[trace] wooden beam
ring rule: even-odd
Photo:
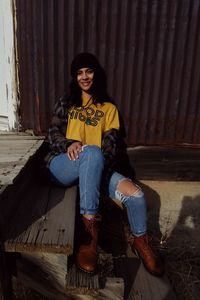
[[[65,278],[67,270],[67,256],[62,254],[53,255],[55,254],[37,253],[32,254],[28,253],[23,253],[16,263],[17,265],[17,280],[21,281],[24,285],[35,290],[49,299],[54,299],[63,300],[72,299],[68,297],[65,288]]]
[[[138,258],[132,257],[126,257],[122,258],[115,259],[115,267],[117,276],[123,277],[125,286],[124,299],[131,300],[161,300],[165,299],[176,300],[176,296],[168,279],[165,275],[161,277],[156,277],[152,275],[146,270],[141,262]]]

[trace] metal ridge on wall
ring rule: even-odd
[[[32,1],[22,0],[16,0],[17,18],[17,28],[21,113],[21,121],[23,129],[32,128],[38,134],[46,132],[55,100],[59,98],[67,89],[70,78],[69,73],[70,64],[74,55],[82,51],[88,51],[94,53],[99,59],[107,74],[109,92],[117,104],[123,119],[129,145],[169,145],[200,144],[200,42],[200,0],[122,0],[36,0]]]

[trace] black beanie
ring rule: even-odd
[[[71,76],[74,77],[76,73],[79,69],[88,67],[89,68],[94,69],[92,70],[97,71],[100,67],[100,65],[98,61],[94,55],[90,53],[85,52],[77,55],[73,60],[71,66]]]

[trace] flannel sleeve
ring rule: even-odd
[[[104,170],[103,175],[104,179],[108,184],[108,182],[117,162],[116,161],[118,149],[118,130],[116,129],[112,129],[104,133],[102,141],[102,150],[105,160]]]
[[[55,104],[55,105],[52,119],[50,125],[48,133],[48,141],[50,145],[51,150],[55,153],[57,153],[66,152],[67,148],[76,140],[67,139],[66,137],[67,119],[67,111],[66,104],[62,98]]]

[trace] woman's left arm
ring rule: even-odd
[[[59,101],[55,103],[53,115],[49,128],[48,135],[48,140],[50,147],[51,151],[55,153],[67,152],[67,148],[73,143],[78,141],[75,140],[67,139],[65,135],[66,135],[67,121],[67,112],[66,103],[64,99],[60,97]]]

